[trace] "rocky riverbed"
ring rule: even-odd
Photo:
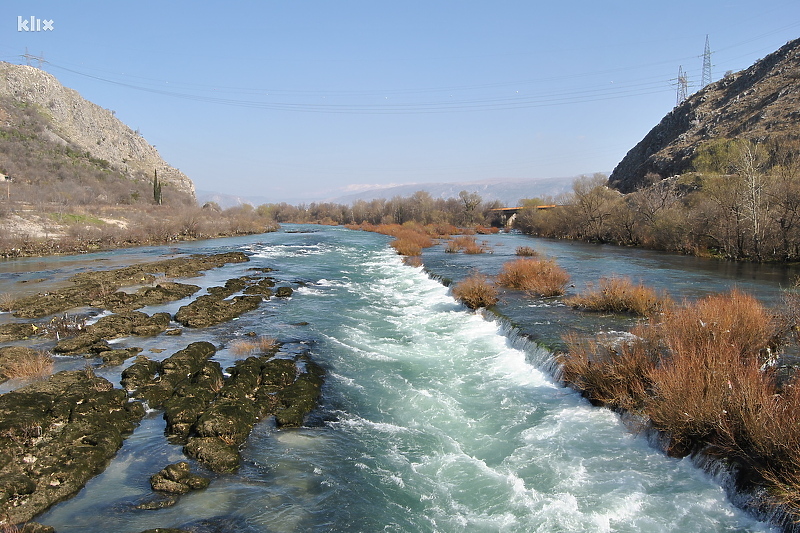
[[[118,339],[181,335],[183,328],[205,328],[227,322],[258,308],[265,300],[292,296],[292,286],[277,286],[268,268],[255,269],[222,285],[207,287],[205,293],[180,307],[176,313],[158,312],[151,315],[137,309],[187,298],[201,290],[199,285],[173,281],[177,278],[192,278],[227,264],[249,262],[248,256],[241,252],[188,256],[74,275],[61,287],[1,303],[4,311],[13,313],[16,321],[0,325],[0,342],[17,343],[0,348],[0,383],[17,376],[22,365],[49,352],[87,360],[85,369],[56,372],[0,396],[0,526],[27,528],[23,531],[53,531],[30,520],[57,502],[73,496],[93,477],[104,469],[149,409],[163,409],[168,442],[182,444],[187,461],[167,465],[150,479],[154,495],[137,504],[136,509],[156,509],[174,505],[182,493],[206,489],[212,478],[190,470],[206,471],[209,475],[235,471],[241,462],[240,450],[257,422],[273,416],[277,427],[299,427],[319,401],[325,371],[304,352],[283,353],[279,341],[250,334],[242,358],[226,369],[213,359],[218,347],[208,341],[192,342],[161,361],[148,358],[139,347],[114,347]],[[95,369],[118,365],[135,356],[135,361],[122,371],[121,387],[95,374]],[[92,308],[100,317],[92,323],[67,314],[77,308]]]

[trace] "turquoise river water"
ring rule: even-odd
[[[56,506],[37,519],[60,532],[137,532],[156,527],[180,527],[199,532],[561,532],[770,531],[770,527],[733,506],[723,488],[724,480],[712,479],[687,460],[670,459],[625,428],[616,414],[594,407],[553,380],[551,354],[529,339],[553,344],[569,326],[587,331],[625,328],[631,319],[583,316],[553,300],[529,300],[510,293],[504,301],[505,320],[470,312],[455,301],[437,277],[459,279],[474,267],[494,274],[519,244],[532,245],[554,258],[573,275],[574,292],[599,275],[624,274],[670,290],[675,298],[695,297],[735,285],[772,301],[793,273],[785,269],[765,267],[730,268],[717,262],[634,250],[534,240],[516,234],[485,237],[493,253],[476,256],[445,254],[440,246],[425,253],[428,271],[403,265],[384,236],[340,228],[288,226],[279,232],[257,236],[62,258],[32,259],[0,263],[0,292],[32,290],[86,268],[106,268],[185,253],[244,250],[252,262],[228,266],[191,281],[207,288],[255,267],[272,267],[276,278],[297,288],[291,300],[269,300],[259,309],[227,324],[172,337],[121,339],[119,346],[140,345],[151,358],[163,359],[194,340],[209,340],[221,348],[215,357],[227,366],[235,359],[227,346],[248,331],[278,337],[286,351],[305,350],[328,371],[322,404],[302,429],[276,430],[269,420],[257,425],[245,447],[243,465],[237,474],[215,476],[208,490],[186,495],[172,508],[140,512],[132,507],[150,493],[148,477],[169,463],[185,459],[180,447],[166,443],[161,412],[150,412],[107,469],[75,497]],[[86,360],[59,357],[58,368],[81,368]],[[118,385],[122,366],[97,371]],[[185,300],[143,311],[176,311]],[[20,284],[21,278],[52,281]],[[2,392],[20,384],[7,383]]]

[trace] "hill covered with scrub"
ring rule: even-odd
[[[154,172],[158,172],[165,200],[171,203],[188,203],[194,201],[194,185],[186,175],[169,165],[145,139],[117,118],[114,112],[86,100],[77,92],[64,86],[52,75],[34,67],[0,62],[0,172],[13,178],[16,199],[82,204],[133,204],[152,196],[152,183]]]
[[[618,164],[609,177],[610,186],[624,193],[629,193],[660,180],[694,170],[693,160],[705,143],[717,139],[746,139],[758,143],[796,141],[800,138],[800,38],[790,42],[745,70],[737,73],[728,73],[725,77],[695,93],[667,114]]]
[[[167,163],[142,136],[119,120],[113,112],[86,100],[79,93],[60,84],[56,78],[40,69],[0,62],[0,219],[0,257],[79,252],[111,247],[160,243],[246,233],[259,233],[277,227],[268,217],[248,205],[224,210],[213,204],[201,208],[197,206],[194,185],[190,178]]]
[[[536,203],[553,203],[569,207],[545,211],[529,209],[519,213],[516,227],[530,234],[646,247],[682,253],[713,256],[735,260],[796,262],[800,260],[800,39],[790,42],[742,72],[732,73],[700,90],[667,114],[619,163],[610,176],[585,177],[576,181],[570,193],[556,199],[536,199]]]

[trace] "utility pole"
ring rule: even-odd
[[[712,53],[710,48],[708,35],[706,35],[705,46],[703,58],[703,67],[701,85],[703,89],[712,82],[712,66],[711,57]]]

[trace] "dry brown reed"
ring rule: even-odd
[[[11,311],[15,303],[15,298],[11,293],[5,292],[0,294],[0,311]]]
[[[236,355],[248,355],[256,353],[261,354],[266,354],[275,350],[280,345],[275,338],[266,336],[261,336],[248,339],[237,339],[231,342],[230,349]]]
[[[561,366],[561,377],[596,405],[603,405],[641,414],[646,399],[650,381],[649,375],[656,363],[652,348],[644,338],[634,336],[632,342],[601,336],[594,338],[580,338],[574,332],[563,336],[568,348],[568,353],[558,355],[557,359]]]
[[[566,299],[565,304],[581,309],[591,311],[623,313],[629,313],[641,316],[651,316],[661,312],[671,306],[672,300],[664,293],[658,293],[653,289],[642,284],[634,285],[629,278],[610,277],[601,279],[598,288],[594,289],[590,287],[589,291]]]
[[[498,302],[498,290],[486,275],[475,272],[454,285],[452,291],[455,298],[463,303],[468,307],[472,309],[484,307],[490,307]]]
[[[396,238],[390,245],[400,254],[407,256],[416,256],[421,255],[422,249],[428,247],[433,246],[434,242],[432,238],[422,229],[413,227],[404,227],[402,226],[396,229],[392,227],[392,233],[388,233]]]
[[[532,295],[545,297],[562,295],[569,280],[569,275],[551,259],[520,258],[505,263],[497,277],[497,282],[502,286],[513,289],[524,291]]]
[[[752,357],[767,358],[773,345],[776,334],[776,326],[770,314],[755,298],[735,289],[728,293],[708,296],[693,303],[686,303],[682,306],[668,310],[660,324],[660,336],[665,339],[666,346],[673,352],[684,350],[691,351],[706,344],[735,346],[742,358]]]
[[[32,351],[28,355],[10,361],[4,365],[3,374],[10,379],[18,378],[23,379],[41,378],[46,377],[52,374],[54,365],[54,360],[51,354],[45,351]]]
[[[538,252],[534,248],[527,246],[520,246],[516,248],[515,253],[517,256],[530,257],[538,256]]]
[[[462,235],[451,239],[447,244],[445,248],[445,252],[450,253],[454,253],[463,252],[469,254],[478,254],[485,253],[486,249],[484,246],[478,243],[475,236],[467,235]]]

